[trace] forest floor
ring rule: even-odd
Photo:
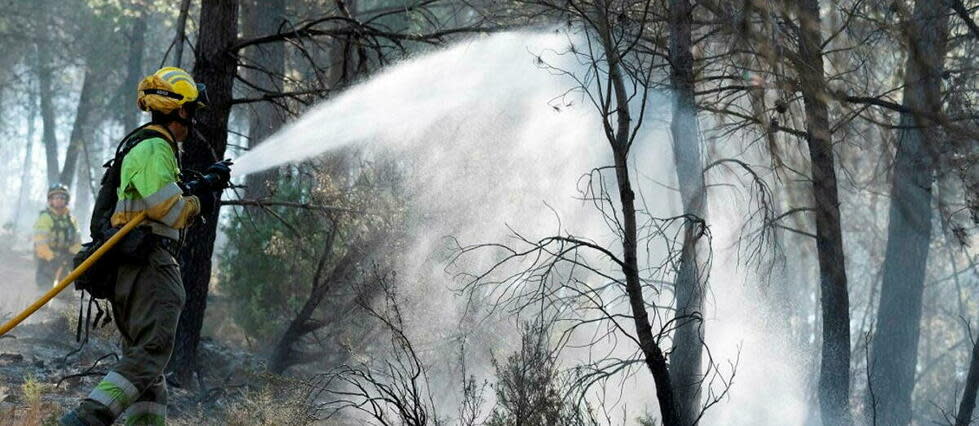
[[[67,291],[0,340],[0,425],[37,425],[52,424],[90,391],[121,353],[114,324],[90,331],[88,340],[83,346],[76,342],[79,298],[75,292]],[[264,375],[261,361],[251,353],[205,338],[199,349],[203,374],[193,386],[183,387],[169,386],[168,424],[270,424],[295,423],[289,418],[296,414],[283,410],[272,396],[274,388],[281,388],[281,379]],[[33,262],[29,251],[0,248],[0,320],[6,320],[41,294],[41,290],[35,287],[33,277]]]

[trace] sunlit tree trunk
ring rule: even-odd
[[[819,5],[817,0],[803,0],[798,4],[799,26],[799,61],[797,71],[804,100],[816,230],[816,243],[820,277],[820,301],[822,316],[822,343],[818,390],[821,417],[824,425],[844,425],[852,422],[849,406],[850,380],[850,347],[849,300],[845,267],[835,163],[827,104],[828,94],[825,80]]]
[[[868,394],[868,407],[875,403],[879,424],[909,425],[912,415],[912,396],[918,352],[925,272],[929,250],[932,213],[932,187],[934,176],[935,145],[942,141],[934,122],[921,114],[901,113],[891,183],[888,231],[880,299],[870,361],[874,402]],[[942,111],[941,77],[944,69],[949,10],[946,3],[918,0],[907,27],[910,44],[904,79],[903,106],[909,111],[922,111],[928,114]]]
[[[199,112],[197,129],[201,136],[185,143],[182,160],[184,168],[201,171],[225,155],[228,136],[228,124],[232,103],[232,88],[235,76],[237,59],[231,48],[237,37],[239,4],[237,0],[210,0],[202,2],[197,53],[193,74],[196,81],[207,86],[210,104]],[[211,270],[211,259],[216,235],[218,211],[215,207],[211,215],[196,223],[188,230],[181,254],[181,274],[187,298],[178,326],[175,351],[170,366],[180,384],[188,384],[196,367],[197,349],[206,306]]]

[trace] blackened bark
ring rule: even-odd
[[[70,187],[73,185],[77,165],[83,153],[84,146],[87,142],[89,125],[94,107],[95,99],[96,80],[93,76],[90,67],[86,65],[83,78],[83,82],[75,119],[70,136],[64,162],[60,174],[60,182]]]
[[[222,158],[226,151],[228,123],[232,102],[232,89],[236,69],[237,59],[230,48],[236,40],[239,4],[237,0],[211,0],[202,2],[197,53],[193,74],[196,81],[206,85],[210,102],[208,107],[198,111],[198,137],[184,144],[182,159],[184,168],[200,171]],[[194,224],[187,232],[180,260],[183,283],[187,297],[185,307],[178,326],[174,356],[170,367],[179,383],[187,384],[196,368],[197,348],[206,307],[208,288],[211,272],[211,260],[217,225],[218,209],[214,208],[211,214]]]
[[[615,100],[615,129],[609,141],[613,152],[619,196],[622,210],[623,252],[623,273],[626,279],[626,289],[636,332],[646,365],[653,377],[663,424],[667,426],[681,426],[677,410],[673,386],[666,357],[653,334],[640,279],[637,254],[637,231],[635,201],[635,194],[631,186],[628,162],[628,155],[630,147],[631,119],[627,90],[621,68],[621,58],[612,37],[611,28],[605,7],[597,7],[596,22],[599,35],[606,57],[610,83],[614,92]]]
[[[968,373],[966,380],[962,398],[956,418],[955,426],[967,426],[972,424],[972,418],[976,402],[977,390],[979,390],[979,340],[974,345]]]
[[[247,88],[254,97],[283,92],[284,85],[283,78],[285,70],[285,51],[283,43],[268,43],[247,48],[244,56],[249,59],[253,67],[244,71],[244,79],[255,87]],[[246,37],[256,37],[277,33],[284,24],[285,16],[285,0],[270,0],[264,1],[248,0],[243,6],[244,33]],[[249,146],[254,148],[280,128],[286,119],[285,111],[271,102],[259,102],[249,107]],[[278,173],[276,168],[267,171],[251,174],[246,177],[246,198],[257,200],[268,198],[273,192]],[[252,208],[253,213],[258,213],[260,208]]]
[[[346,86],[354,82],[358,77],[367,74],[367,52],[364,44],[357,41],[355,36],[344,36],[334,39],[331,57],[332,64],[330,70],[330,84],[335,88]],[[355,19],[360,7],[359,0],[336,0],[340,15],[350,19]]]
[[[51,54],[48,46],[38,46],[37,65],[37,70],[39,87],[40,107],[42,122],[42,141],[45,151],[48,185],[57,184],[60,177],[59,168],[57,140],[55,132],[56,126],[56,120],[53,103],[52,72]]]
[[[802,0],[799,5],[800,28],[799,41],[799,54],[801,63],[797,68],[805,105],[807,137],[811,166],[818,261],[819,265],[822,315],[822,344],[818,391],[822,421],[824,425],[841,425],[853,423],[849,409],[850,365],[850,341],[849,304],[842,238],[835,162],[826,100],[828,99],[821,48],[823,41],[821,30],[818,0]]]
[[[909,424],[912,416],[912,395],[917,357],[925,273],[931,235],[932,197],[931,189],[934,178],[934,150],[928,147],[940,141],[935,123],[923,117],[905,113],[901,115],[891,186],[888,231],[880,299],[876,322],[877,328],[871,353],[871,379],[881,424]],[[918,0],[908,26],[909,54],[906,66],[903,97],[903,106],[912,111],[941,111],[941,77],[944,67],[949,10],[935,2]]]

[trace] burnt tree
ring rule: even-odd
[[[608,72],[607,83],[612,95],[602,101],[605,132],[613,153],[616,179],[622,217],[622,238],[623,260],[621,267],[626,283],[626,289],[632,314],[633,323],[645,364],[653,376],[663,424],[669,426],[680,425],[674,390],[666,357],[653,332],[644,296],[637,253],[637,214],[635,204],[635,195],[629,173],[628,155],[634,138],[626,77],[623,73],[620,40],[615,39],[609,15],[613,13],[607,1],[599,1],[595,6],[594,26],[603,49]]]
[[[238,60],[231,47],[237,41],[239,0],[212,0],[202,2],[199,34],[193,73],[195,80],[206,85],[209,98],[209,106],[198,112],[195,138],[184,145],[182,156],[182,166],[187,169],[200,171],[223,158],[227,146],[229,117],[232,105],[232,89]],[[187,232],[180,260],[182,278],[187,297],[185,306],[178,325],[175,350],[169,367],[178,383],[187,384],[196,368],[196,355],[206,306],[219,209],[216,204],[209,215],[201,217]]]
[[[809,153],[816,233],[816,243],[819,271],[822,324],[822,342],[818,389],[821,417],[824,425],[842,425],[851,423],[849,403],[850,387],[850,325],[849,300],[845,267],[834,151],[827,102],[829,97],[824,72],[823,41],[818,0],[803,0],[798,4],[799,28],[799,56],[796,67],[805,106],[806,137]]]

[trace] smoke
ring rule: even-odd
[[[411,243],[398,277],[410,286],[405,293],[411,304],[406,323],[428,363],[444,370],[431,372],[438,405],[452,406],[462,388],[445,366],[454,359],[460,333],[486,344],[467,347],[470,372],[480,378],[491,378],[490,357],[500,358],[517,343],[515,320],[467,323],[465,315],[473,310],[456,291],[459,283],[446,270],[446,236],[468,243],[513,242],[512,229],[532,239],[558,234],[575,234],[614,248],[618,238],[591,203],[580,200],[581,176],[611,163],[610,151],[597,110],[576,88],[578,83],[554,70],[561,69],[584,75],[584,66],[567,50],[573,38],[562,32],[510,32],[472,39],[397,65],[315,108],[237,160],[236,173],[245,174],[309,158],[333,149],[354,144],[397,156],[404,164],[412,196]],[[709,223],[715,235],[712,293],[706,318],[707,339],[715,362],[740,361],[731,393],[707,415],[706,424],[745,425],[800,424],[806,409],[801,367],[792,345],[779,335],[780,326],[768,322],[766,303],[754,295],[744,269],[739,267],[734,243],[743,224],[738,202],[711,190]],[[655,94],[648,101],[646,123],[632,153],[637,188],[650,215],[663,217],[679,214],[679,195],[670,189],[676,180],[667,128],[670,100],[666,94]],[[622,393],[613,399],[629,411],[629,421],[646,412],[656,413],[652,379],[645,369],[622,381]],[[499,259],[489,252],[453,266],[454,271],[480,272]],[[605,352],[628,356],[635,348],[620,342],[618,347],[611,343]],[[577,353],[569,353],[562,361],[565,368],[579,361]],[[439,413],[453,416],[451,408]]]

